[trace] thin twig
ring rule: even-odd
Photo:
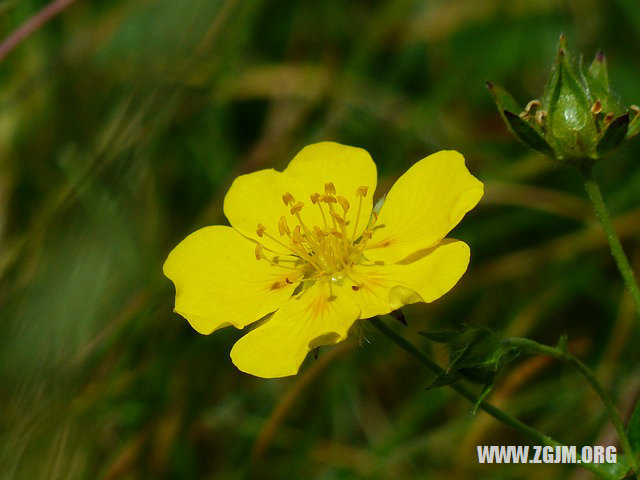
[[[24,40],[46,23],[70,5],[75,0],[54,0],[30,18],[4,40],[0,45],[0,62],[15,48]]]

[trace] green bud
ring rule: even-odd
[[[562,163],[578,165],[594,161],[640,131],[640,109],[635,106],[624,109],[610,87],[605,54],[599,51],[588,68],[567,49],[565,36],[561,34],[556,57],[546,89],[540,100],[531,100],[522,111],[510,94],[495,84],[486,82],[504,121],[519,139],[528,146]]]

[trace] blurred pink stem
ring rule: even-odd
[[[54,0],[34,15],[11,34],[0,44],[0,62],[16,47],[26,38],[59,13],[71,4],[75,0]]]

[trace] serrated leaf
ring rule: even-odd
[[[552,157],[554,156],[553,150],[543,137],[524,120],[517,115],[505,110],[504,113],[505,118],[508,124],[516,136],[528,146],[545,154]]]
[[[602,135],[597,145],[597,151],[600,155],[611,150],[620,144],[624,140],[628,130],[629,122],[629,116],[628,113],[619,117],[612,121]]]

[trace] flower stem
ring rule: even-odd
[[[638,316],[640,316],[640,289],[631,266],[613,226],[611,219],[605,204],[599,185],[594,176],[592,166],[585,166],[580,169],[586,191],[593,206],[596,216],[604,231],[612,254],[626,286],[630,293],[635,305]]]
[[[478,407],[499,421],[508,426],[517,432],[540,445],[556,447],[563,445],[551,437],[542,433],[518,420],[492,404],[484,400],[478,401],[478,396],[468,389],[463,385],[459,383],[455,383],[447,385],[474,404],[478,403]],[[392,341],[430,370],[439,375],[445,373],[445,370],[432,360],[415,346],[394,331],[377,317],[370,318],[371,324]],[[581,463],[581,466],[591,471],[600,477],[609,480],[617,480],[617,477],[606,471],[596,464],[586,463]]]
[[[629,465],[635,471],[638,467],[638,462],[618,412],[610,396],[591,370],[581,361],[576,357],[570,353],[557,348],[541,344],[530,339],[517,337],[504,339],[505,344],[513,346],[525,352],[545,355],[565,362],[577,369],[580,374],[586,379],[603,403],[607,411],[609,417],[617,433],[625,453],[629,461]]]

